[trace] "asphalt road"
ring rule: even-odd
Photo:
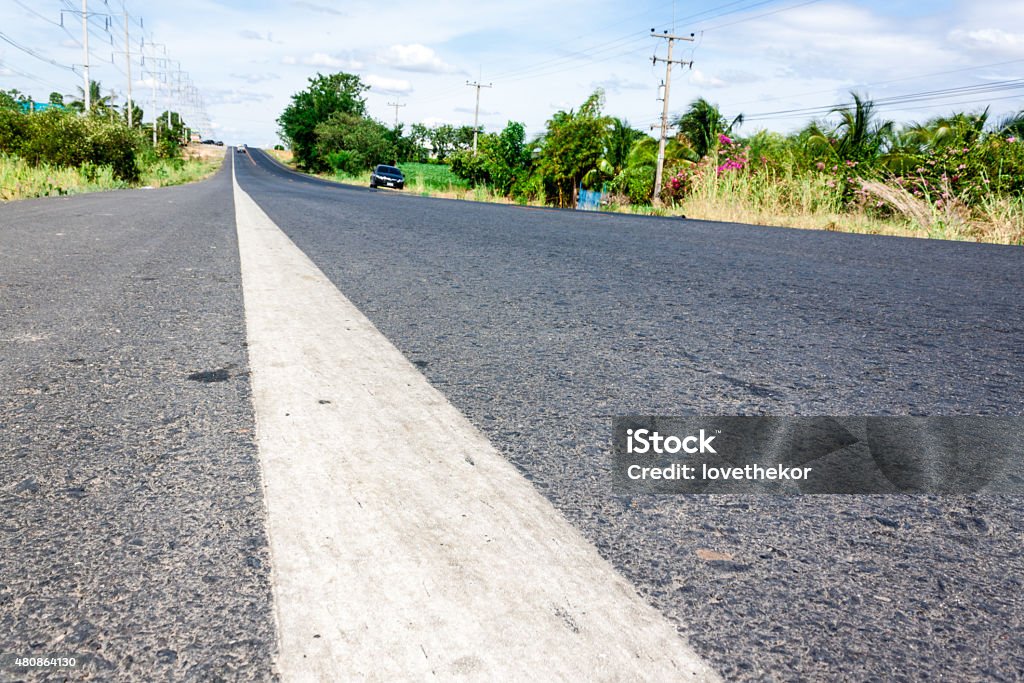
[[[239,184],[335,284],[684,635],[727,680],[1024,680],[1024,503],[1014,497],[618,497],[611,495],[609,453],[613,418],[625,414],[1022,414],[1024,250],[1010,248],[482,205],[329,184],[293,175],[257,152],[235,156]],[[189,187],[0,205],[0,510],[0,652],[89,652],[111,677],[264,679],[270,677],[273,637],[265,534],[250,403],[230,178],[226,173]]]
[[[1024,370],[1024,250],[1014,248],[495,206],[415,197],[391,191],[336,186],[291,175],[258,151],[237,165],[238,182],[311,259],[664,614],[675,620],[697,650],[730,680],[1019,680],[1024,677],[1024,505],[1014,497],[613,497],[608,469],[612,419],[621,414],[1022,415]]]
[[[91,680],[268,680],[274,643],[267,545],[247,371],[246,345],[230,169],[201,184],[161,190],[120,192],[20,202],[0,207],[0,496],[0,656],[75,655],[90,662]],[[1,681],[20,678],[7,662],[0,669]],[[63,680],[68,671],[31,677]]]

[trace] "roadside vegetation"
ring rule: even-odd
[[[480,134],[474,155],[472,127],[402,125],[390,128],[366,115],[364,92],[369,89],[355,74],[316,75],[279,118],[281,136],[289,145],[299,169],[363,185],[373,164],[396,163],[406,172],[409,191],[470,199],[568,207],[575,206],[581,190],[602,191],[604,210],[843,231],[1024,245],[1024,111],[1000,121],[990,119],[988,111],[956,112],[922,122],[899,124],[881,117],[868,97],[851,92],[851,103],[787,136],[762,130],[742,135],[743,115],[726,115],[706,99],[697,99],[672,121],[676,135],[668,141],[663,186],[654,191],[657,140],[604,112],[604,94],[598,90],[576,109],[555,113],[540,136],[527,141],[522,123],[511,121],[499,132]]]
[[[46,107],[39,107],[19,91],[0,91],[0,201],[134,187],[172,185],[195,181],[211,174],[220,166],[222,159],[206,157],[191,153],[185,142],[190,134],[185,123],[174,111],[169,114],[171,125],[158,126],[157,145],[152,144],[152,127],[140,125],[143,112],[137,105],[133,110],[133,126],[127,125],[127,112],[114,106],[108,97],[100,97],[100,85],[94,81],[91,111],[84,113],[83,97],[66,104],[60,94],[52,93]],[[168,121],[168,112],[163,112],[162,121]]]

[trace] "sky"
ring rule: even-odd
[[[152,56],[176,60],[202,95],[211,126],[203,135],[233,144],[272,145],[278,142],[276,118],[313,74],[345,71],[359,75],[371,88],[366,97],[369,114],[389,124],[403,122],[473,124],[476,90],[467,80],[494,86],[480,90],[480,122],[486,131],[500,130],[510,119],[523,122],[531,136],[542,132],[546,121],[558,110],[578,107],[597,87],[605,90],[605,112],[648,132],[660,119],[659,87],[667,71],[651,57],[666,58],[667,40],[650,36],[651,29],[694,38],[675,43],[673,58],[693,65],[676,65],[672,71],[669,111],[676,115],[698,96],[718,104],[729,118],[744,113],[743,135],[762,129],[789,132],[847,100],[852,89],[879,101],[882,115],[898,121],[921,121],[954,111],[991,108],[993,117],[1024,110],[1024,3],[989,0],[692,0],[688,2],[601,0],[434,1],[228,0],[89,0],[91,75],[123,102],[126,86],[122,7],[129,11],[132,53],[146,40],[149,62],[133,64],[134,91],[149,120],[152,114],[150,70],[163,64]],[[74,96],[83,81],[80,0],[0,0],[0,89],[16,88],[43,102],[52,90]]]

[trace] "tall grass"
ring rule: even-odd
[[[110,167],[87,164],[77,168],[58,167],[45,164],[34,166],[17,157],[0,154],[0,201],[6,201],[40,197],[59,196],[142,186],[156,187],[188,183],[208,177],[220,167],[222,160],[208,160],[192,159],[177,161],[161,159],[150,161],[141,170],[141,177],[138,183],[132,184],[116,179]]]
[[[860,205],[844,206],[840,189],[826,175],[783,167],[759,169],[755,172],[708,172],[692,175],[688,192],[684,198],[668,206],[665,213],[701,219],[800,228],[1020,245],[1024,243],[1024,198],[991,195],[979,206],[969,208],[962,203],[938,201],[928,197],[919,197],[896,185],[879,181],[860,181],[865,201]],[[621,212],[624,207],[612,207]]]

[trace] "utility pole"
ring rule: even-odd
[[[666,63],[666,74],[664,84],[664,93],[662,98],[663,108],[661,119],[659,147],[652,201],[656,205],[660,205],[660,192],[662,183],[668,127],[669,105],[672,68],[673,64],[692,67],[693,61],[673,60],[673,48],[675,40],[691,41],[695,40],[693,34],[687,37],[670,34],[666,31],[662,34],[656,34],[652,27],[651,32],[652,37],[668,40],[667,58],[661,59],[656,56],[652,57],[652,63],[662,62]]]
[[[126,59],[127,75],[128,122],[129,128],[133,128],[133,123],[134,109],[132,93],[132,69],[129,26],[129,18],[126,9],[124,12],[124,38]]]
[[[91,81],[90,77],[88,11],[87,0],[82,0],[82,26],[83,30],[84,78],[84,83],[85,89],[84,93],[85,113],[87,116],[91,111]]]
[[[399,120],[398,118],[399,114],[398,109],[408,106],[405,104],[401,104],[397,102],[390,102],[386,105],[395,108],[395,129],[397,130],[399,124]]]
[[[476,104],[474,122],[473,155],[477,156],[478,137],[479,127],[478,122],[479,118],[480,98],[480,92],[481,88],[492,88],[493,84],[482,85],[480,82],[473,82],[467,81],[465,85],[471,86],[476,88]]]

